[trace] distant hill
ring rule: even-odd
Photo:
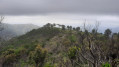
[[[32,30],[32,29],[36,29],[40,27],[39,26],[31,24],[2,24],[2,27],[5,29],[1,32],[0,33],[0,37],[1,37],[8,40],[12,38],[13,37],[17,36],[22,35]]]

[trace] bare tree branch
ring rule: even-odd
[[[0,16],[0,31],[2,31],[3,30],[2,23],[4,19],[4,16]]]
[[[1,16],[0,18],[0,22],[1,24],[4,19],[4,16]]]

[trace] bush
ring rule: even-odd
[[[3,59],[4,57],[3,65],[7,65],[12,63],[17,60],[17,55],[15,53],[14,49],[9,49],[5,51],[2,53]]]
[[[71,44],[71,41],[68,39],[64,39],[63,42],[64,45],[67,46]]]
[[[77,48],[75,47],[71,47],[70,49],[69,47],[68,55],[70,59],[75,59],[76,58],[76,54]]]
[[[34,51],[32,51],[30,52],[29,57],[30,63],[35,64],[36,67],[40,66],[41,67],[43,66],[46,55],[47,51],[44,49],[39,45],[38,44]]]
[[[69,38],[71,42],[76,42],[76,36],[72,35],[69,37]]]
[[[106,63],[101,66],[103,67],[111,67],[109,63]]]
[[[55,67],[49,63],[46,63],[46,65],[45,63],[43,67]]]

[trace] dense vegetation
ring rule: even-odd
[[[72,26],[68,26],[57,24],[51,24],[49,23],[38,29],[35,29],[31,31],[26,34],[19,37],[14,38],[7,42],[3,43],[0,49],[0,67],[117,67],[119,63],[119,33],[112,33],[110,29],[105,30],[104,34],[100,33],[97,32],[98,28],[96,27],[89,32],[87,28],[86,30],[85,24],[83,30],[79,27],[73,28]]]

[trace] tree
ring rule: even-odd
[[[92,66],[90,67],[97,67],[98,63],[98,59],[99,61],[98,56],[99,58],[98,52],[100,54],[98,51],[98,46],[97,48],[98,41],[97,43],[91,39],[94,39],[90,36],[91,34],[90,35],[86,33],[86,35],[85,38],[81,40],[83,40],[82,45],[80,48],[81,48],[81,51],[79,51],[79,56],[80,56],[85,60],[92,64]],[[84,33],[83,35],[80,36],[82,36],[85,35]]]
[[[108,37],[111,35],[112,31],[110,29],[106,29],[104,33],[105,36]]]
[[[69,30],[71,31],[72,30],[72,26],[69,26]]]
[[[55,23],[52,24],[54,28],[56,25]]]
[[[70,26],[67,26],[68,31],[70,28]]]
[[[81,60],[83,58],[85,61],[86,62],[91,66],[88,67],[98,67],[102,66],[102,64],[107,62],[108,61],[110,60],[106,59],[110,56],[108,55],[109,53],[108,54],[109,49],[109,45],[107,43],[105,45],[104,40],[106,39],[102,40],[101,37],[102,39],[102,34],[97,34],[98,32],[97,33],[98,28],[94,28],[92,31],[92,33],[88,32],[88,30],[85,26],[85,23],[84,25],[84,33],[82,33],[80,34],[80,38],[79,39],[81,40],[79,40],[81,44],[82,45],[78,47],[81,48],[79,52],[77,53],[79,53],[78,57],[79,55],[79,60]],[[107,41],[108,41],[107,39],[106,43]],[[83,60],[82,62],[84,62]]]
[[[62,25],[62,30],[65,30],[65,25]]]
[[[74,28],[73,26],[73,30],[76,30],[75,26]]]
[[[51,26],[50,22],[49,24],[48,22],[45,26],[44,24],[44,27],[50,28]]]
[[[76,58],[77,47],[70,47],[68,52],[68,56],[72,64],[72,67],[74,67],[74,61]]]
[[[96,30],[94,29],[92,29],[92,34],[96,34]]]
[[[0,30],[1,32],[3,30],[2,26],[2,22],[4,19],[4,17],[2,15],[0,18]]]
[[[3,29],[2,23],[4,19],[4,17],[2,15],[0,18],[0,34],[1,32],[4,28]],[[0,35],[0,46],[1,46],[1,41],[3,40]],[[0,48],[1,48],[1,47],[0,47]]]
[[[96,21],[94,29],[96,34],[98,31],[99,25],[100,27],[100,22],[98,21]]]
[[[84,32],[82,33],[80,33],[79,39],[79,43],[81,43],[81,46],[78,47],[82,49],[77,53],[79,53],[78,57],[79,55],[79,60],[83,59],[82,58],[91,66],[88,67],[99,67],[103,65],[103,64],[110,63],[108,64],[112,67],[117,67],[119,60],[118,61],[119,55],[119,50],[118,52],[119,47],[118,44],[119,46],[118,40],[119,42],[119,34],[115,33],[117,34],[113,34],[110,38],[110,36],[112,32],[110,29],[106,29],[104,33],[105,34],[100,34],[97,32],[98,28],[94,28],[92,31],[92,33],[88,32],[88,31],[85,27],[85,23],[84,26]]]
[[[35,51],[31,52],[29,58],[29,59],[31,63],[35,63],[35,67],[40,67],[38,66],[42,67],[43,66],[46,55],[47,51],[44,49],[39,45],[37,45],[37,48],[36,46]]]
[[[13,63],[15,60],[16,62],[16,56],[14,50],[15,49],[10,49],[6,50],[6,51],[2,53],[2,55],[4,59],[2,59],[3,61],[2,66],[4,67],[8,65],[11,66],[13,66],[12,62]]]
[[[0,18],[0,34],[3,29],[2,24],[2,23],[4,19],[4,17],[2,15]],[[1,48],[1,42],[2,40],[0,36],[0,38],[0,50]],[[3,66],[1,65],[2,63],[0,59],[0,61],[0,66]]]
[[[80,27],[76,27],[76,31],[80,31]]]

